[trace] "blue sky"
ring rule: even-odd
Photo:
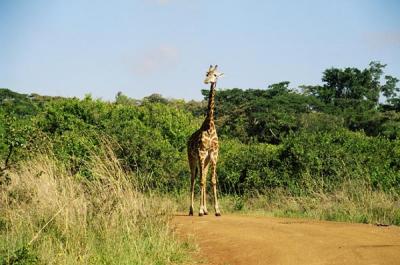
[[[207,87],[202,83],[208,65],[217,63],[226,76],[219,81],[218,88],[266,88],[269,84],[289,80],[292,88],[304,84],[319,84],[324,69],[331,67],[342,67],[351,66],[365,68],[372,59],[388,64],[385,72],[400,78],[400,0],[294,0],[290,1],[180,0],[127,0],[123,1],[55,0],[0,0],[0,87],[6,87],[22,93],[38,93],[48,95],[75,96],[81,97],[89,92],[96,98],[112,100],[118,91],[135,98],[141,98],[156,92],[170,98],[201,99],[200,90]]]

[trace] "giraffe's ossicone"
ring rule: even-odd
[[[196,176],[198,175],[200,179],[200,203],[199,216],[206,215],[208,214],[206,203],[206,180],[209,167],[211,168],[211,180],[214,198],[215,216],[221,215],[218,203],[217,194],[217,182],[216,169],[218,157],[219,146],[217,133],[214,121],[215,95],[216,85],[218,78],[224,74],[217,71],[217,65],[210,67],[206,74],[206,77],[204,81],[205,85],[210,83],[210,90],[208,104],[207,115],[201,127],[191,135],[188,141],[188,158],[191,175],[191,203],[189,213],[189,215],[193,215],[194,209],[194,189]]]

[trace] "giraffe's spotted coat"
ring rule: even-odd
[[[220,216],[220,212],[217,198],[216,177],[216,169],[218,157],[219,145],[217,133],[214,122],[215,92],[217,78],[223,74],[216,72],[217,66],[213,67],[211,65],[206,77],[205,83],[211,83],[209,96],[207,116],[202,125],[197,131],[192,134],[188,141],[188,157],[191,174],[191,203],[189,213],[189,215],[193,215],[194,207],[194,185],[196,176],[199,175],[200,179],[200,190],[201,194],[200,199],[200,204],[199,215],[201,216],[208,213],[206,203],[206,179],[209,166],[211,166],[211,181],[213,188],[214,202],[215,212],[216,216]]]

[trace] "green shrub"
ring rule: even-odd
[[[356,179],[366,180],[375,188],[381,188],[386,190],[393,189],[398,189],[400,182],[400,176],[399,172],[400,158],[397,154],[399,149],[400,141],[391,141],[381,137],[369,137],[360,132],[351,132],[345,129],[341,129],[333,132],[308,132],[306,131],[293,134],[284,141],[284,147],[281,156],[281,160],[283,164],[290,173],[290,182],[296,190],[304,192],[310,182],[318,188],[329,191],[334,190],[337,185],[347,180]]]
[[[31,249],[25,246],[23,246],[14,252],[11,256],[5,257],[2,258],[2,264],[5,265],[32,265],[37,264],[39,260],[36,254],[32,253]]]
[[[278,171],[280,167],[280,161],[278,160],[281,147],[268,144],[251,144],[247,145],[234,140],[222,140],[220,146],[221,144],[220,158],[218,166],[218,177],[219,185],[223,192],[243,194],[245,192],[251,192],[258,191],[262,192],[263,189],[275,187],[283,185],[282,180]]]

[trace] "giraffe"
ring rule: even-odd
[[[201,127],[191,135],[188,141],[188,158],[191,175],[191,184],[190,188],[191,194],[191,203],[189,213],[190,217],[193,215],[194,207],[194,186],[197,173],[199,173],[200,181],[200,203],[199,216],[207,215],[208,213],[206,205],[206,181],[209,165],[211,165],[211,181],[213,189],[214,199],[215,215],[220,216],[221,214],[219,208],[217,197],[216,178],[216,167],[217,163],[219,146],[217,133],[214,122],[214,112],[215,102],[214,102],[217,79],[224,74],[217,71],[217,65],[214,66],[210,65],[210,67],[206,74],[204,82],[206,84],[210,83],[210,91],[209,95],[207,115]]]

